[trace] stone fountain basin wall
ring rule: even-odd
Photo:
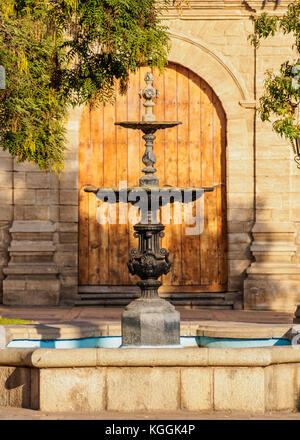
[[[272,411],[297,411],[299,406],[300,386],[300,349],[291,346],[281,347],[229,349],[217,348],[155,349],[31,349],[13,348],[0,350],[0,406],[8,406],[38,409],[45,411],[80,411],[85,412],[108,411],[126,411],[133,413],[152,411],[174,411],[178,410],[199,411],[243,411],[249,413],[262,413]]]
[[[0,326],[0,348],[5,347],[11,340],[26,339],[44,340],[55,339],[73,339],[93,337],[121,336],[121,322],[107,321],[99,323],[83,322],[64,322],[44,324],[34,323],[36,324],[10,325]],[[251,339],[286,338],[290,339],[296,334],[300,333],[300,325],[284,324],[256,324],[240,322],[206,321],[186,321],[181,323],[180,328],[181,336],[200,336],[228,338],[247,338]]]

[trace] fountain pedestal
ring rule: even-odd
[[[170,271],[171,264],[169,257],[169,253],[166,249],[160,248],[160,238],[164,236],[164,227],[161,223],[153,224],[144,224],[140,223],[134,226],[135,233],[135,237],[139,239],[139,248],[131,250],[128,266],[129,270],[132,275],[137,275],[142,279],[137,284],[141,290],[141,297],[128,305],[125,309],[122,316],[122,346],[157,346],[180,345],[180,314],[176,311],[174,306],[158,296],[158,289],[162,283],[157,279]]]
[[[122,347],[138,346],[142,347],[167,346],[175,347],[180,345],[180,314],[176,311],[174,306],[161,298],[157,296],[157,298],[146,298],[142,297],[129,304],[125,309],[122,316]]]

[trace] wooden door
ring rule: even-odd
[[[163,277],[163,285],[160,292],[220,292],[227,289],[226,233],[225,145],[226,141],[226,118],[220,102],[209,85],[205,81],[189,70],[179,65],[170,64],[162,76],[155,72],[155,80],[154,86],[160,90],[160,96],[154,109],[157,120],[180,120],[183,124],[177,127],[158,132],[154,147],[157,160],[156,165],[160,185],[197,186],[215,186],[214,191],[204,195],[204,232],[200,235],[185,235],[185,224],[166,224],[165,236],[162,240],[162,246],[168,249],[173,264],[170,273]],[[130,77],[130,83],[127,95],[121,96],[117,93],[116,104],[102,106],[91,111],[88,106],[83,110],[80,127],[79,168],[79,286],[103,286],[110,290],[115,286],[126,286],[135,284],[138,278],[129,275],[126,264],[128,259],[129,250],[137,246],[137,240],[133,236],[133,228],[131,224],[99,224],[96,219],[96,210],[102,202],[96,201],[95,195],[84,193],[82,188],[86,185],[103,186],[118,186],[120,181],[126,181],[128,186],[137,185],[141,174],[144,145],[140,132],[115,126],[113,122],[125,120],[140,120],[144,110],[138,95],[139,90],[144,87],[144,78],[147,68],[142,68],[137,74]]]

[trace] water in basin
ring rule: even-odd
[[[24,339],[12,340],[7,344],[7,348],[59,348],[63,349],[70,348],[118,348],[122,345],[122,340],[121,336],[103,336],[99,337],[93,337],[74,339],[39,340],[29,339]],[[280,338],[258,339],[219,338],[215,338],[203,336],[182,336],[180,339],[181,346],[189,348],[194,347],[209,347],[232,348],[237,348],[279,346],[291,345],[291,341],[288,339]]]

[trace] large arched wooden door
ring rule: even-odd
[[[206,82],[191,71],[179,65],[170,64],[162,76],[155,72],[155,87],[159,89],[160,96],[155,107],[156,120],[180,120],[183,124],[177,127],[158,132],[154,147],[157,160],[156,165],[160,185],[197,186],[215,186],[214,191],[204,195],[204,232],[200,235],[185,235],[185,225],[167,224],[162,246],[168,248],[173,265],[170,273],[164,277],[161,292],[223,292],[227,287],[226,234],[225,146],[226,142],[226,118],[219,100]],[[96,219],[96,210],[99,203],[94,194],[84,193],[82,188],[86,185],[105,186],[118,186],[120,181],[126,181],[128,186],[137,185],[141,174],[144,143],[139,132],[114,126],[115,121],[130,120],[140,120],[144,110],[138,95],[139,90],[144,87],[144,77],[147,69],[142,68],[137,74],[131,76],[128,94],[123,96],[117,95],[116,105],[105,105],[91,111],[88,107],[83,110],[80,127],[79,166],[79,284],[81,292],[97,292],[104,295],[108,292],[130,292],[138,279],[129,275],[126,264],[128,259],[129,250],[137,246],[137,239],[133,238],[133,229],[131,224],[99,224]]]

